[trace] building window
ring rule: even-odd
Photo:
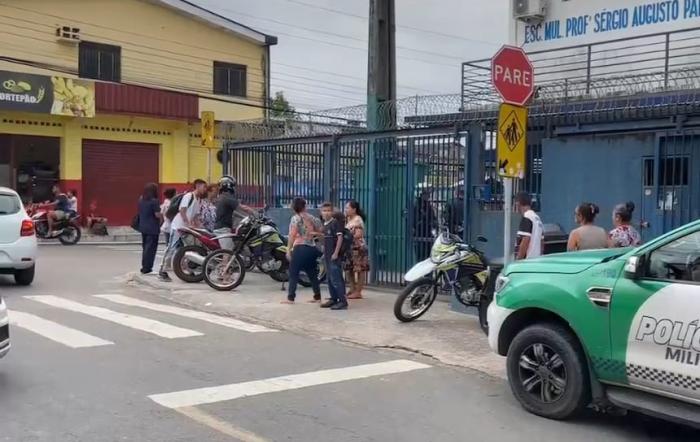
[[[659,184],[662,186],[687,186],[689,181],[689,158],[684,156],[680,157],[670,157],[662,158],[659,170]]]
[[[79,46],[79,73],[80,77],[106,81],[121,82],[121,47],[110,45],[82,41]]]
[[[232,96],[245,97],[247,94],[247,83],[246,78],[247,70],[246,66],[214,61],[214,76],[213,81],[215,94]]]

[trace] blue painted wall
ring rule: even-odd
[[[642,183],[642,156],[653,156],[655,147],[655,133],[640,134],[568,136],[543,140],[543,171],[540,215],[544,223],[558,223],[568,232],[575,227],[574,210],[579,203],[587,201],[597,204],[602,211],[595,222],[606,230],[612,228],[612,210],[616,204],[632,200],[637,208],[634,221],[639,222],[643,190]]]

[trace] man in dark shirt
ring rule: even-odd
[[[223,176],[219,182],[219,197],[216,204],[216,214],[214,228],[214,233],[218,236],[228,234],[233,231],[233,214],[239,207],[243,210],[251,214],[253,213],[252,209],[244,205],[240,204],[239,200],[235,197],[236,180],[229,176]],[[233,250],[233,238],[220,238],[219,243],[223,249]]]
[[[332,310],[343,310],[347,309],[348,305],[345,295],[346,289],[343,274],[341,250],[343,241],[343,232],[344,224],[342,213],[334,212],[332,203],[324,203],[321,207],[321,212],[324,223],[323,229],[324,237],[324,258],[328,279],[328,285],[331,299],[321,304],[321,308],[329,308]]]

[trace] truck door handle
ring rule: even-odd
[[[598,287],[592,287],[587,290],[587,295],[591,302],[596,305],[600,307],[607,308],[611,301],[612,295],[612,291],[610,288]]]

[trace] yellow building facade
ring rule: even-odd
[[[89,205],[116,224],[123,224],[132,215],[137,189],[154,180],[163,188],[174,187],[181,190],[196,178],[215,180],[221,175],[221,163],[217,157],[218,145],[211,149],[202,145],[200,114],[212,110],[218,122],[263,118],[269,94],[269,49],[276,39],[183,0],[9,0],[0,4],[0,37],[4,43],[3,56],[0,60],[0,186],[16,187],[26,200],[43,199],[51,182],[57,180],[65,187],[78,190],[83,212],[89,211]],[[120,195],[109,195],[111,189]]]

